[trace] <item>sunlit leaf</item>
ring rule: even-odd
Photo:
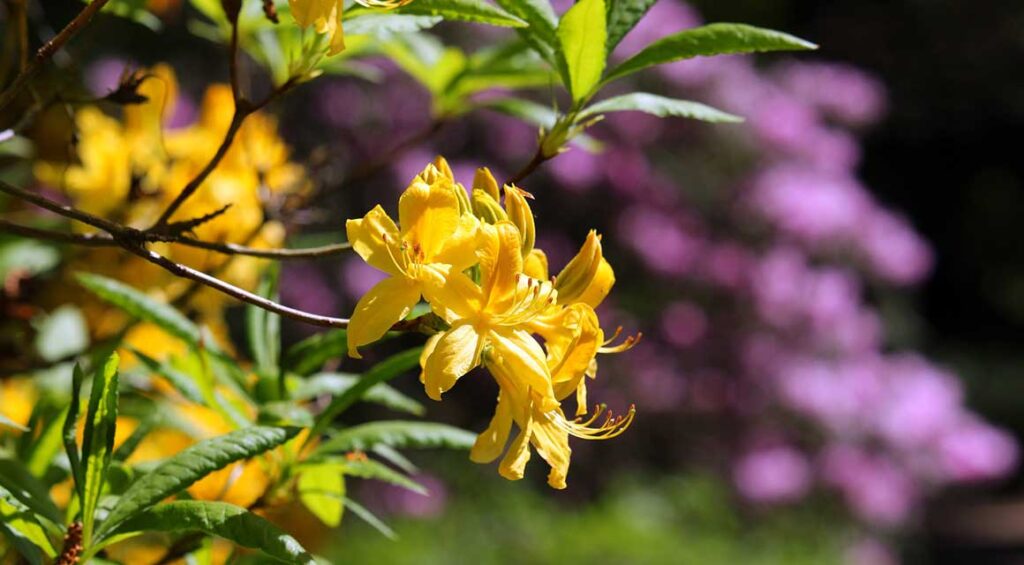
[[[570,81],[568,86],[574,101],[584,100],[590,93],[593,87],[600,81],[606,63],[606,27],[605,0],[580,0],[564,14],[559,23],[557,30],[561,51],[564,57]]]
[[[82,507],[83,530],[86,541],[91,539],[97,506],[106,480],[107,471],[112,457],[118,410],[118,373],[119,357],[115,352],[94,373],[92,379],[92,388],[86,415],[81,455],[82,459],[83,496]]]
[[[641,93],[637,92],[611,98],[593,104],[580,113],[580,119],[610,112],[629,111],[639,111],[661,117],[680,117],[715,123],[735,123],[744,121],[741,117],[730,114],[701,103],[685,100],[674,99],[647,93]]]
[[[476,434],[444,424],[429,422],[401,421],[376,421],[343,429],[321,444],[317,451],[322,453],[343,452],[358,450],[365,451],[378,444],[382,444],[398,448],[437,448],[470,449],[476,440]]]
[[[326,525],[330,527],[337,527],[341,521],[344,509],[345,481],[341,470],[337,465],[327,464],[314,464],[305,466],[301,469],[297,483],[297,490],[301,501],[306,508]]]

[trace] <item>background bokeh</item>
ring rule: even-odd
[[[784,30],[820,44],[820,51],[800,56],[726,57],[673,64],[639,78],[634,88],[705,102],[748,118],[741,125],[711,125],[617,113],[588,132],[605,147],[599,154],[577,147],[544,166],[522,185],[536,196],[539,241],[556,269],[567,261],[591,227],[598,229],[619,280],[601,320],[646,338],[630,352],[604,359],[591,397],[619,411],[636,402],[638,418],[627,434],[611,442],[576,445],[567,492],[551,492],[537,473],[510,485],[489,470],[448,454],[417,455],[430,498],[366,484],[360,500],[387,519],[402,541],[396,544],[354,520],[343,524],[333,559],[356,563],[542,563],[586,559],[628,563],[911,563],[1006,562],[1024,558],[1024,523],[1017,441],[1024,433],[1024,259],[1017,222],[1024,209],[1024,165],[1017,140],[1024,124],[1024,5],[1006,1],[658,1],[649,18],[618,47],[620,59],[657,37],[706,21],[737,21]],[[440,125],[431,120],[429,94],[387,60],[370,60],[381,81],[327,75],[300,89],[279,106],[282,131],[297,160],[308,164],[320,195],[308,211],[288,219],[293,245],[311,243],[380,202],[392,202],[416,172],[441,153],[466,185],[479,165],[507,179],[534,151],[536,128],[487,110]],[[224,79],[218,49],[172,24],[159,35],[123,21],[102,18],[81,40],[103,47],[78,69],[97,92],[109,90],[125,65],[173,64],[183,84],[174,119],[189,123],[206,83]],[[281,289],[283,302],[314,312],[342,316],[380,276],[354,257],[287,264]],[[467,379],[428,415],[472,430],[485,427],[495,390],[487,378]],[[469,48],[505,32],[445,23],[440,36]],[[172,23],[190,19],[190,8],[169,2],[163,15]],[[71,2],[47,2],[47,14],[62,20],[78,7]],[[289,341],[308,335],[310,327],[287,325]],[[547,105],[552,94],[542,87],[529,96]],[[397,385],[413,394],[418,384],[412,376]]]

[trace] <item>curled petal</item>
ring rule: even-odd
[[[399,240],[399,230],[393,221],[379,204],[371,210],[361,219],[347,220],[346,225],[347,237],[354,251],[358,254],[370,265],[391,275],[399,275],[402,270],[402,266],[397,264],[396,258],[401,256],[401,250],[396,248],[389,249],[389,246],[397,247]]]
[[[488,340],[496,354],[500,357],[495,376],[499,379],[499,384],[506,380],[522,390],[532,389],[539,399],[535,400],[542,411],[552,410],[559,406],[552,389],[551,378],[547,365],[543,349],[527,331],[504,328],[492,331],[488,334]],[[502,373],[499,377],[498,372]]]
[[[460,225],[460,213],[458,200],[451,189],[451,179],[437,174],[436,182],[428,184],[419,177],[411,183],[399,199],[399,222],[401,226],[404,241],[411,246],[414,257],[420,262],[432,262],[447,243]]]
[[[441,394],[454,386],[455,382],[479,363],[483,341],[471,324],[462,324],[455,326],[443,334],[436,344],[433,351],[427,359],[423,372],[425,390],[428,396],[435,400],[441,400]]]
[[[349,324],[347,336],[350,357],[360,358],[357,348],[380,339],[393,324],[405,318],[420,299],[419,284],[404,278],[392,277],[381,281],[368,291],[358,302]]]
[[[521,429],[499,466],[499,474],[503,477],[509,480],[518,480],[523,478],[525,471],[525,467],[530,458],[529,442],[531,434],[532,422],[530,418]]]
[[[504,449],[509,437],[513,420],[511,401],[506,399],[504,393],[499,393],[498,400],[495,413],[487,429],[478,436],[470,452],[470,460],[479,463],[488,463],[498,458]]]

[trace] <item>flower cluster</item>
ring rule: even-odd
[[[41,184],[64,191],[76,208],[141,229],[150,227],[187,184],[210,163],[230,126],[235,103],[228,85],[212,85],[206,91],[194,123],[180,125],[176,110],[188,109],[187,104],[179,104],[175,74],[169,67],[163,65],[122,77],[121,82],[135,81],[141,102],[123,106],[123,117],[117,120],[96,107],[83,107],[75,115],[76,153],[71,161],[38,161],[34,171]],[[285,234],[281,224],[268,218],[265,207],[278,205],[306,190],[309,185],[302,166],[289,160],[289,147],[278,137],[276,119],[258,112],[247,117],[223,159],[168,221],[188,223],[188,234],[208,242],[240,244],[268,249],[282,246]],[[146,262],[107,248],[89,252],[79,259],[90,270],[128,282],[135,287],[173,297],[184,291],[189,284]],[[226,256],[196,248],[170,243],[153,243],[152,248],[168,258],[210,272],[216,272],[227,281],[244,288],[254,288],[259,272],[256,259]],[[204,319],[217,326],[227,299],[213,291],[199,291],[193,302]],[[115,330],[121,322],[94,310],[89,317],[101,335]]]
[[[358,348],[381,338],[396,323],[404,319],[423,298],[445,327],[428,340],[421,357],[422,379],[427,395],[436,401],[474,367],[486,367],[500,388],[494,417],[471,450],[471,460],[490,463],[506,451],[498,470],[507,479],[521,479],[530,456],[530,444],[552,468],[547,481],[554,488],[565,488],[570,456],[569,435],[585,439],[606,439],[622,433],[633,419],[634,409],[617,418],[608,411],[602,423],[595,424],[605,411],[599,406],[587,420],[586,379],[596,377],[596,354],[618,352],[633,346],[632,338],[610,347],[593,309],[606,298],[614,283],[614,272],[603,256],[600,237],[592,231],[579,252],[556,277],[549,278],[546,253],[535,246],[535,226],[528,193],[510,184],[501,190],[488,168],[477,169],[470,194],[455,179],[448,163],[440,157],[414,178],[399,200],[399,221],[397,225],[379,205],[360,219],[347,221],[347,233],[354,250],[370,265],[388,275],[359,300],[349,326],[349,354],[359,358]],[[562,411],[561,401],[573,395],[577,400],[576,419],[568,419]],[[505,451],[513,422],[520,432]]]

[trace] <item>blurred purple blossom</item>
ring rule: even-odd
[[[799,499],[809,491],[812,480],[811,467],[805,456],[799,451],[788,446],[778,445],[774,446],[756,448],[744,454],[734,467],[734,480],[739,491],[743,496],[755,502],[766,503],[783,503]]]

